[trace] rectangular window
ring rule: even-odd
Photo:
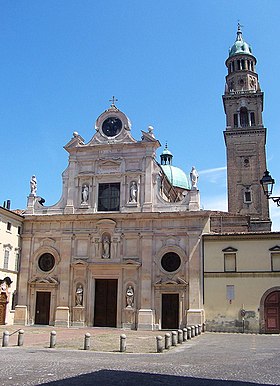
[[[252,202],[251,191],[249,190],[250,191],[245,191],[244,194],[244,202],[246,203],[250,203]]]
[[[99,183],[98,200],[98,211],[119,211],[120,205],[120,183],[101,183],[100,185]]]
[[[238,127],[238,114],[234,114],[234,127]]]
[[[233,299],[234,301],[235,296],[234,291],[235,293],[234,286],[235,285],[228,285],[227,284],[226,289],[227,300],[231,302]]]
[[[7,222],[7,231],[11,231],[11,223],[9,222]]]
[[[20,254],[18,253],[16,253],[15,264],[15,271],[18,271],[19,270],[20,258]]]
[[[224,256],[224,271],[227,272],[235,272],[236,270],[236,253],[225,253]]]
[[[280,271],[280,253],[272,253],[271,255],[271,259],[272,271]]]
[[[22,227],[18,226],[18,235],[22,234],[21,233],[21,228]]]
[[[9,263],[9,250],[6,249],[4,253],[4,265],[3,267],[4,269],[8,269]]]

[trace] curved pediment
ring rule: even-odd
[[[59,284],[58,280],[52,277],[47,277],[41,278],[39,277],[35,277],[29,281],[29,284],[44,284],[59,285]]]

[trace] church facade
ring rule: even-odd
[[[181,170],[173,165],[173,156],[166,146],[161,155],[161,163],[156,162],[156,152],[160,145],[152,127],[143,132],[140,142],[131,136],[131,124],[127,116],[117,108],[114,98],[110,107],[97,118],[95,126],[96,132],[88,143],[76,132],[64,148],[69,154],[69,165],[62,175],[63,185],[62,196],[58,203],[48,207],[43,205],[44,200],[37,196],[37,183],[34,175],[30,182],[30,193],[24,217],[22,237],[21,267],[18,285],[18,303],[15,310],[15,324],[47,324],[59,326],[81,326],[118,327],[136,329],[174,329],[188,325],[210,322],[204,310],[210,310],[215,301],[211,288],[216,283],[204,281],[204,270],[211,270],[215,255],[204,250],[205,244],[214,252],[213,243],[219,242],[219,235],[226,233],[270,232],[270,223],[267,200],[262,194],[259,182],[266,167],[265,144],[266,131],[262,123],[263,94],[260,89],[255,68],[256,60],[238,28],[237,38],[226,62],[228,70],[225,93],[223,99],[227,121],[224,134],[227,152],[229,213],[201,210],[199,191],[197,186],[198,174],[193,167],[189,177]],[[203,235],[215,235],[215,238],[203,241]],[[218,318],[217,313],[209,312],[210,317]],[[205,255],[208,260],[205,267]]]
[[[22,237],[22,255],[18,305],[16,309],[15,323],[50,324],[65,326],[76,325],[124,327],[141,329],[173,328],[191,323],[202,323],[204,319],[200,285],[201,263],[200,239],[202,234],[209,231],[210,218],[209,212],[200,210],[196,170],[191,171],[192,182],[189,188],[187,176],[179,169],[172,166],[172,155],[166,147],[161,157],[161,166],[156,162],[155,153],[160,145],[150,126],[147,132],[142,132],[142,141],[136,141],[130,134],[131,125],[127,116],[113,104],[96,120],[96,133],[87,145],[76,131],[65,148],[69,155],[69,165],[63,174],[63,191],[61,200],[54,206],[48,207],[42,206],[42,199],[36,196],[36,179],[31,179],[31,192],[29,196]]]

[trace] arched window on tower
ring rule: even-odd
[[[247,108],[243,107],[240,110],[240,123],[241,127],[245,127],[249,126],[249,120]]]
[[[253,126],[255,125],[255,116],[254,112],[250,112],[250,125]]]

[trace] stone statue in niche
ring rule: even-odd
[[[193,190],[197,190],[197,186],[199,174],[198,173],[194,166],[193,165],[191,172],[190,172],[191,188]]]
[[[76,306],[82,306],[83,304],[83,288],[81,284],[80,283],[76,290]]]
[[[135,203],[137,202],[137,185],[135,181],[133,181],[132,183],[131,181],[130,190],[130,202]]]
[[[37,189],[37,180],[35,175],[32,175],[30,182],[30,194],[32,195],[36,195]]]
[[[134,306],[134,291],[131,285],[129,285],[126,292],[126,307],[130,308]]]
[[[108,236],[106,236],[103,238],[102,245],[103,248],[102,253],[102,258],[109,259],[110,257],[110,240]]]
[[[82,204],[86,204],[88,203],[89,195],[89,189],[88,185],[84,184],[86,185],[83,185],[82,190]]]

